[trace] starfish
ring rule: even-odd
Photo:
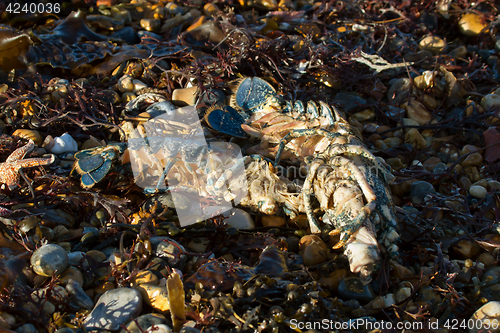
[[[9,155],[5,162],[0,163],[0,182],[6,185],[11,190],[15,189],[19,184],[20,173],[22,168],[26,168],[51,164],[55,161],[55,156],[53,155],[49,158],[32,158],[24,159],[25,155],[33,150],[35,145],[32,139],[25,145],[17,149]],[[7,208],[0,207],[0,217],[8,215],[13,212]]]

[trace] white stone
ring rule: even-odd
[[[491,328],[487,332],[493,333],[500,332],[500,302],[496,301],[490,301],[477,310],[470,318],[475,324],[473,328],[468,331],[471,333],[477,333],[487,331],[482,328],[489,326]],[[480,320],[482,325],[476,322]]]
[[[229,216],[226,220],[225,218],[226,223],[231,226],[238,229],[253,229],[255,228],[255,224],[250,214],[243,210],[238,208],[232,208],[230,211],[223,214],[225,216]]]
[[[469,192],[473,197],[481,199],[484,198],[487,193],[487,191],[484,187],[477,185],[475,185],[470,187]]]
[[[54,154],[59,154],[67,152],[74,152],[78,150],[78,145],[76,141],[68,133],[64,133],[61,137],[52,138],[49,134],[45,140],[43,146],[46,149],[50,152]]]

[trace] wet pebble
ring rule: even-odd
[[[69,266],[59,277],[60,283],[64,284],[69,282],[69,280],[73,280],[77,282],[81,285],[83,285],[83,275],[81,271],[76,268],[72,266]]]
[[[281,227],[285,225],[285,220],[283,217],[279,216],[273,216],[263,215],[261,221],[263,226],[266,227]]]
[[[453,251],[458,254],[464,259],[474,259],[479,255],[481,251],[481,247],[475,242],[471,240],[467,239],[462,239],[464,240],[461,240],[455,245],[452,248]]]
[[[38,333],[38,331],[33,324],[31,324],[27,323],[19,327],[15,330],[15,332],[20,333]]]
[[[422,50],[428,51],[435,55],[443,52],[445,48],[446,45],[443,39],[440,38],[435,36],[429,36],[424,38],[423,38],[419,44],[419,48]]]
[[[27,139],[30,139],[34,141],[35,145],[40,145],[43,143],[43,139],[39,131],[28,129],[18,129],[11,134],[14,136],[16,136]]]
[[[166,239],[166,237],[156,237],[150,240],[154,247],[155,239],[162,239],[160,243],[156,247],[156,255],[161,258],[163,258],[167,260],[169,264],[175,267],[179,267],[183,266],[186,260],[185,252],[186,252],[185,248],[180,244],[174,240],[170,239]]]
[[[196,93],[198,88],[196,87],[192,87],[188,88],[183,88],[175,89],[172,94],[172,102],[177,105],[179,106],[194,105],[196,101]]]
[[[327,246],[321,238],[315,235],[307,235],[302,237],[299,243],[299,247],[302,253],[303,261],[306,266],[314,266],[322,263],[328,260],[328,255],[329,251]]]
[[[67,290],[68,294],[77,305],[84,309],[91,310],[94,305],[94,303],[90,298],[85,292],[82,287],[81,284],[71,279],[67,282],[66,288],[66,292]]]
[[[158,325],[166,323],[166,318],[162,314],[152,313],[142,315],[137,318],[129,323],[125,328],[121,330],[121,333],[144,333],[145,330],[149,328],[153,325]]]
[[[162,286],[157,286],[153,285],[143,284],[138,287],[139,292],[140,292],[145,303],[152,307],[154,309],[163,312],[169,311],[170,307],[168,297],[168,291],[166,287]]]
[[[87,330],[91,330],[93,328],[111,330],[118,330],[123,325],[127,323],[141,312],[142,308],[142,301],[141,294],[137,290],[129,288],[118,288],[105,292],[99,299],[91,313],[89,314],[84,323]]]
[[[487,191],[484,187],[476,185],[470,187],[469,192],[472,196],[476,198],[481,199],[485,197],[487,193]]]
[[[61,154],[67,152],[74,152],[78,150],[78,145],[76,141],[67,133],[65,133],[59,137],[53,138],[50,135],[46,137],[43,143],[43,148],[47,149],[50,153],[57,154]]]
[[[483,158],[481,154],[479,153],[473,153],[469,155],[463,160],[462,165],[463,167],[474,166],[481,166],[483,161]]]
[[[483,29],[487,27],[484,18],[479,15],[475,13],[467,13],[461,17],[458,23],[459,30],[463,35],[472,37],[480,34]]]
[[[433,185],[425,181],[416,181],[411,184],[411,201],[415,204],[420,204],[423,202],[426,195],[432,193],[430,194],[435,194],[436,190],[434,189]]]
[[[340,297],[345,300],[355,299],[361,302],[369,302],[374,299],[374,293],[369,285],[364,285],[358,277],[347,277],[341,281],[338,288],[338,292]]]
[[[490,328],[487,332],[500,332],[500,302],[496,301],[490,301],[477,310],[470,318],[475,324],[477,320],[481,320],[481,324],[476,324],[468,331],[471,333],[478,333],[484,331],[483,327],[486,327],[487,324]]]
[[[47,244],[37,249],[33,254],[30,261],[34,271],[39,275],[51,277],[53,273],[59,274],[64,271],[68,267],[69,263],[67,253],[61,246],[53,244]]]
[[[168,326],[164,324],[156,324],[153,326],[149,327],[146,331],[146,333],[171,333],[172,331],[172,329]],[[183,332],[184,326],[183,328],[180,332]]]
[[[255,227],[255,223],[249,213],[241,209],[237,208],[233,208],[228,212],[223,214],[229,216],[225,221],[227,224],[235,228],[240,229],[254,229]]]

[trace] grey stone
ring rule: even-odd
[[[157,256],[164,259],[168,262],[170,266],[176,267],[178,268],[183,266],[187,259],[184,253],[186,252],[185,248],[180,244],[174,240],[166,237],[154,237],[154,240],[152,237],[150,240],[152,244],[156,248],[155,252]],[[158,239],[160,242],[158,243]]]
[[[142,333],[153,325],[158,325],[166,323],[166,318],[161,314],[151,313],[140,316],[134,320],[129,323],[126,327],[126,329],[122,329],[120,333]]]
[[[424,200],[425,196],[430,193],[435,194],[436,190],[434,189],[433,185],[425,181],[415,181],[415,182],[411,184],[411,199],[412,203],[417,204],[421,204]]]
[[[367,101],[360,97],[353,94],[339,93],[335,96],[335,100],[343,105],[345,112],[349,113],[353,111],[353,110],[357,110],[363,108],[367,106]]]
[[[94,308],[87,318],[84,323],[87,330],[96,329],[116,330],[120,329],[120,326],[126,324],[140,313],[142,309],[142,299],[141,294],[137,290],[130,288],[116,288],[118,289],[109,290],[100,297]]]
[[[61,246],[53,244],[47,244],[39,248],[33,253],[30,261],[34,271],[36,274],[48,277],[51,277],[53,273],[59,274],[63,272],[69,266],[69,261],[67,253]]]
[[[94,306],[94,302],[90,298],[85,292],[80,284],[72,279],[69,279],[67,284],[66,286],[66,290],[71,298],[76,304],[82,308],[90,310]]]
[[[36,329],[34,325],[28,323],[21,326],[16,329],[15,332],[22,333],[38,333],[38,330]]]

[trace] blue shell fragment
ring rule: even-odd
[[[79,168],[83,173],[90,172],[99,168],[104,162],[104,158],[100,155],[92,155],[94,156],[87,157],[83,159],[78,160],[77,163]]]
[[[242,80],[238,86],[235,94],[235,98],[236,104],[244,110],[249,110],[257,107],[263,104],[269,97],[277,95],[275,89],[267,82],[257,77],[251,78],[246,78]]]
[[[91,187],[103,179],[107,174],[111,168],[112,166],[112,160],[105,160],[99,168],[98,168],[94,171],[87,173],[83,174],[81,180],[83,186],[87,187]]]
[[[205,116],[205,120],[210,127],[219,132],[225,134],[240,138],[245,138],[247,137],[246,133],[242,130],[241,125],[245,123],[245,121],[241,115],[233,108],[229,106],[216,106],[209,109]]]

